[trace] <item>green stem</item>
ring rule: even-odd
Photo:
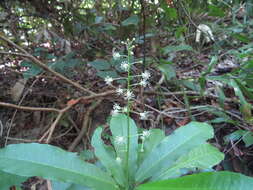
[[[130,139],[130,114],[131,104],[130,99],[127,99],[127,144],[126,161],[126,168],[127,184],[128,182],[127,187],[128,190],[130,188],[129,184],[130,186],[129,171],[129,155]],[[127,60],[129,65],[128,69],[127,84],[127,91],[130,91],[131,87],[131,83],[129,82],[131,82],[130,69],[131,69],[130,62],[130,53],[131,51],[129,46],[129,44],[127,48],[128,50],[128,56]]]

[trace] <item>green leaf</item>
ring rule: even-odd
[[[184,44],[180,44],[182,45],[172,46],[167,46],[162,49],[163,53],[166,54],[174,52],[183,51],[183,50],[186,51],[193,51],[193,48],[191,46]]]
[[[162,64],[158,66],[159,70],[161,70],[161,71],[165,76],[167,80],[169,80],[176,77],[176,72],[174,68],[171,64]]]
[[[138,138],[137,127],[132,119],[124,114],[118,114],[113,116],[112,117],[110,121],[110,129],[112,133],[113,139],[113,144],[115,148],[117,155],[117,157],[121,158],[122,162],[122,165],[129,165],[127,166],[129,167],[124,169],[127,170],[128,168],[129,174],[130,180],[134,181],[134,177],[137,169],[137,164],[138,144]],[[127,153],[127,146],[129,140],[129,150]],[[121,143],[118,140],[118,138],[123,138]],[[128,132],[128,122],[129,124],[129,135]],[[128,162],[128,164],[125,163]]]
[[[218,96],[218,100],[221,107],[224,108],[225,106],[225,101],[226,97],[223,91],[223,89],[218,86],[217,85],[216,89]]]
[[[201,88],[199,83],[198,85],[196,82],[188,80],[178,80],[180,81],[176,81],[178,82],[185,86],[186,87],[194,91],[200,92]]]
[[[225,142],[228,143],[231,141],[236,141],[242,139],[245,144],[246,147],[248,147],[252,145],[253,143],[253,132],[244,130],[238,130],[234,131],[234,132],[230,134],[225,136],[224,139]]]
[[[106,30],[117,30],[117,29],[113,24],[109,23],[105,23],[104,25],[103,23],[103,29]]]
[[[223,11],[221,8],[220,8],[214,5],[209,5],[208,8],[209,9],[208,14],[210,16],[224,17],[225,15],[224,9]]]
[[[114,71],[98,71],[97,73],[97,77],[98,76],[104,79],[108,76],[113,78],[117,78],[120,76]]]
[[[176,29],[175,34],[176,38],[180,38],[182,35],[183,37],[183,35],[187,30],[188,29],[184,26],[178,26]]]
[[[244,82],[239,79],[234,79],[238,86],[240,88],[243,93],[244,94],[249,98],[252,100],[253,100],[253,93],[249,90],[252,90],[250,88],[246,88],[244,84],[242,83]]]
[[[123,26],[136,25],[139,23],[139,19],[137,15],[132,15],[134,16],[131,16],[122,22],[122,24]]]
[[[124,186],[126,183],[125,179],[127,179],[120,164],[121,163],[116,162],[116,160],[115,156],[111,154],[107,151],[103,142],[101,138],[102,128],[100,127],[95,130],[95,131],[92,138],[92,145],[95,149],[95,153],[97,157],[103,165],[111,175],[120,185]]]
[[[91,62],[88,63],[93,67],[98,70],[106,70],[110,69],[111,66],[109,62],[105,60],[100,59],[96,59],[98,60],[95,60]]]
[[[232,34],[231,36],[240,41],[244,43],[248,43],[252,41],[245,35],[236,33],[237,34]]]
[[[100,16],[96,16],[95,19],[95,24],[97,24],[101,23],[104,19],[104,17]]]
[[[27,61],[23,61],[21,64],[22,67],[27,67],[28,69],[28,70],[22,73],[24,78],[24,79],[28,79],[38,75],[38,74],[42,72],[42,69],[36,65],[32,63]]]
[[[160,1],[160,8],[162,8],[165,12],[167,18],[168,16],[168,19],[173,20],[177,19],[178,15],[177,17],[177,10],[175,8],[169,7],[168,8],[168,4],[164,1]]]
[[[67,183],[60,182],[54,181],[52,181],[52,189],[55,190],[92,190],[91,188],[75,184]]]
[[[240,103],[241,104],[240,107],[240,111],[242,112],[243,116],[246,121],[250,121],[252,117],[252,115],[251,111],[252,107],[251,104],[248,103],[245,98],[240,88],[237,84],[235,80],[233,79],[230,80],[230,84],[234,89],[235,95],[239,97]]]
[[[253,182],[253,178],[240,174],[231,172],[205,172],[207,173],[202,173],[186,176],[179,178],[161,181],[151,183],[147,183],[139,186],[136,190],[252,190]]]
[[[0,170],[0,189],[3,190],[9,190],[9,187],[16,185],[18,185],[27,180],[27,177],[22,177],[14,174],[10,174]]]
[[[224,159],[224,154],[219,151],[218,149],[213,146],[209,144],[203,144],[195,148],[187,154],[180,157],[173,166],[158,176],[156,176],[151,180],[153,181],[162,180],[174,177],[178,177],[182,175],[181,169],[193,169],[197,168],[203,170],[210,169],[215,165],[216,165]]]
[[[213,128],[209,125],[205,123],[191,122],[185,126],[181,127],[173,132],[173,134],[163,139],[161,143],[155,147],[142,163],[138,170],[136,174],[136,181],[141,182],[150,177],[162,173],[172,166],[178,158],[184,154],[188,153],[191,149],[204,143],[209,139],[213,137]]]
[[[0,170],[10,173],[26,177],[36,176],[57,181],[68,182],[74,183],[86,186],[93,187],[100,189],[116,189],[115,184],[112,178],[106,173],[101,170],[95,166],[89,163],[82,161],[75,153],[67,152],[59,148],[50,145],[44,144],[30,143],[32,144],[18,144],[8,145],[7,147],[0,150]]]
[[[176,9],[171,7],[167,7],[165,10],[166,12],[166,16],[170,18],[168,19],[174,20],[178,18],[177,11]]]
[[[78,59],[74,59],[69,56],[73,56],[72,55],[66,56],[68,55],[64,56],[60,59],[54,62],[52,62],[48,64],[49,68],[50,68],[56,71],[66,75],[68,75],[70,74],[66,72],[71,70],[69,69],[71,69],[81,64],[81,61]]]
[[[205,69],[201,75],[206,76],[208,74],[210,74],[215,65],[218,63],[218,57],[216,56],[212,56],[210,63],[209,62],[208,67],[206,70]]]

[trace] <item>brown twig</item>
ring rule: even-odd
[[[48,136],[46,142],[47,143],[49,143],[51,141],[52,135],[56,127],[64,113],[66,112],[82,100],[89,100],[113,94],[116,92],[114,91],[109,91],[102,93],[88,96],[84,97],[77,98],[74,104],[71,104],[60,110],[59,109],[59,113],[57,117],[53,123],[50,127],[43,135],[39,140],[39,142],[42,142],[45,137]],[[81,131],[80,132],[81,134]]]
[[[1,106],[6,107],[13,108],[18,110],[31,111],[38,111],[53,112],[58,112],[62,111],[60,109],[52,108],[35,107],[23,106],[18,105],[9,103],[1,102],[0,103],[0,108]]]
[[[149,91],[144,91],[144,94],[159,95],[167,96],[182,95],[185,93],[188,95],[190,95],[201,96],[200,92],[194,91],[188,91],[182,92],[184,91],[170,92],[165,92]],[[208,98],[212,98],[215,99],[219,98],[219,96],[209,93],[205,93],[203,96]],[[235,102],[237,101],[231,98],[225,98],[225,102]]]
[[[83,87],[79,84],[67,78],[61,74],[55,71],[50,68],[45,64],[29,53],[24,49],[10,40],[5,37],[1,35],[0,34],[0,39],[1,39],[6,42],[7,42],[20,51],[28,58],[32,61],[38,66],[47,71],[55,76],[56,76],[66,83],[70,84],[83,92],[94,95],[97,94]]]
[[[101,99],[99,100],[90,107],[88,108],[87,112],[86,112],[84,117],[82,126],[81,130],[76,138],[69,147],[68,150],[69,151],[73,151],[75,148],[79,143],[85,134],[87,130],[89,122],[89,119],[90,115],[93,111],[102,101]]]
[[[49,130],[48,136],[46,142],[47,144],[50,143],[51,138],[54,131],[57,125],[64,114],[64,112],[60,112],[55,120],[51,126]]]
[[[0,51],[0,54],[8,55],[12,55],[17,56],[25,57],[29,58],[30,56],[26,54],[19,53],[15,52],[8,52]]]

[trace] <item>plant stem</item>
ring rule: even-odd
[[[130,187],[129,170],[129,156],[130,140],[130,113],[131,105],[130,98],[128,98],[127,101],[127,143],[126,160],[126,167],[127,185],[127,189],[131,188]],[[128,69],[127,82],[127,91],[130,91],[131,87],[131,77],[130,72],[131,68],[130,61],[131,52],[130,48],[130,44],[127,45],[128,55],[127,60],[129,65]]]

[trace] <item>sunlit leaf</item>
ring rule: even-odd
[[[177,129],[169,136],[163,139],[160,144],[157,145],[144,160],[140,166],[136,174],[136,181],[141,182],[150,177],[161,174],[169,168],[172,167],[176,160],[180,158],[182,155],[187,153],[197,146],[198,146],[206,142],[208,139],[213,137],[213,128],[209,125],[205,123],[193,122]]]
[[[153,181],[162,180],[167,179],[173,177],[179,177],[185,173],[180,172],[183,169],[190,169],[195,170],[195,168],[197,168],[203,170],[210,169],[215,165],[216,165],[224,159],[224,154],[219,151],[218,149],[213,146],[209,144],[203,144],[199,146],[190,151],[189,153],[180,157],[173,166],[159,175],[152,178]]]
[[[203,173],[191,175],[179,178],[156,182],[143,184],[138,187],[137,186],[137,190],[251,190],[253,185],[253,178],[249,177],[246,176],[241,174],[229,172],[205,172],[207,173]]]
[[[113,139],[113,144],[115,148],[117,155],[122,161],[122,165],[126,166],[126,162],[127,164],[128,167],[130,179],[133,183],[134,178],[137,168],[138,143],[138,138],[137,127],[134,121],[129,117],[128,117],[124,114],[119,114],[112,116],[112,117],[110,121],[110,129],[112,133]],[[127,148],[129,144],[129,152],[127,152]]]
[[[98,127],[95,131],[92,138],[92,145],[95,149],[95,153],[96,155],[100,160],[103,165],[107,170],[119,184],[123,186],[126,184],[125,179],[126,181],[126,177],[124,174],[123,169],[121,166],[121,164],[116,161],[116,157],[106,150],[105,146],[101,138],[102,128]]]

